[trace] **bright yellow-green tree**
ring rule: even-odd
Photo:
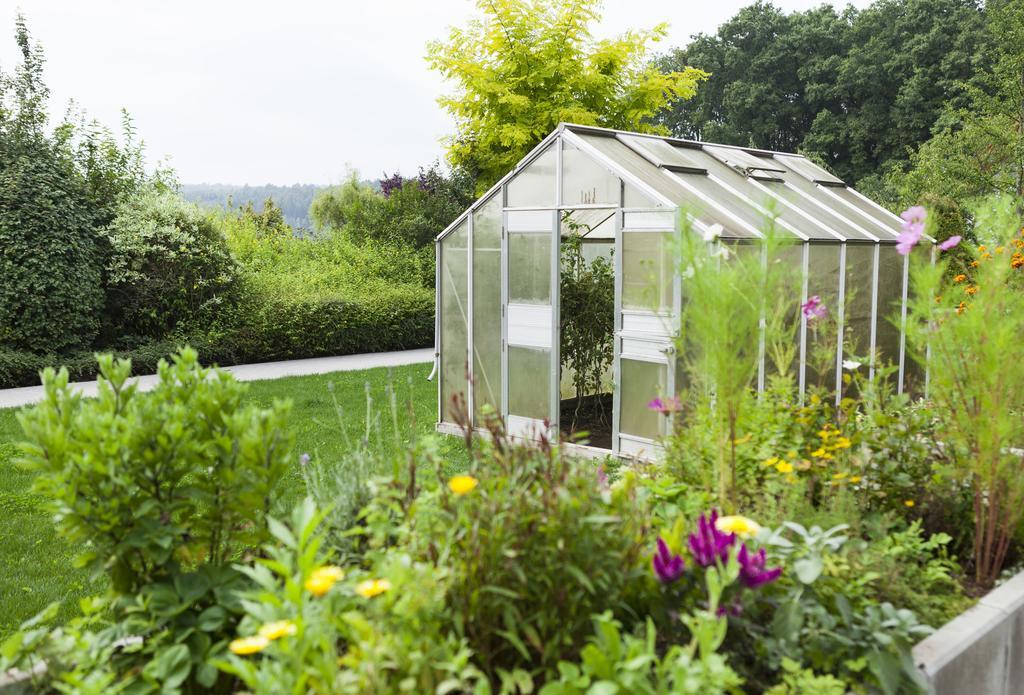
[[[665,37],[668,25],[661,24],[649,30],[629,31],[613,39],[595,40],[590,29],[600,16],[600,0],[476,0],[481,16],[462,28],[452,28],[447,40],[429,43],[427,59],[431,66],[458,86],[455,92],[438,100],[456,119],[456,133],[446,140],[451,165],[464,168],[476,176],[480,190],[489,187],[561,121],[646,132],[661,132],[660,127],[650,122],[652,116],[676,99],[692,97],[707,74],[692,67],[664,74],[648,61],[649,46]]]

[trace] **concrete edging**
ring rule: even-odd
[[[1016,695],[1024,690],[1024,571],[984,595],[976,605],[953,619],[913,648],[914,661],[937,695]]]

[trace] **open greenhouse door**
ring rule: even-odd
[[[515,436],[534,438],[542,434],[557,433],[558,373],[557,329],[558,212],[553,210],[506,210],[505,215],[504,292],[505,348],[506,421],[509,433]]]
[[[668,433],[670,418],[648,406],[657,397],[668,403],[675,394],[675,341],[678,324],[678,290],[672,242],[675,231],[675,214],[667,211],[625,211],[616,234],[616,308],[615,374],[618,387],[615,391],[613,445],[614,451],[625,456],[657,457],[660,453],[658,439]]]

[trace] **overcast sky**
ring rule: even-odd
[[[183,183],[337,183],[351,166],[367,178],[398,170],[406,175],[444,155],[439,139],[453,129],[450,118],[437,106],[436,97],[450,89],[423,61],[426,42],[446,36],[448,26],[464,24],[475,10],[471,0],[337,0],[333,2],[242,0],[0,0],[0,64],[8,71],[17,54],[12,25],[18,8],[26,15],[33,37],[43,44],[47,59],[46,79],[52,91],[51,111],[60,115],[71,97],[92,116],[111,126],[118,125],[120,108],[129,110],[153,160],[168,157]],[[596,33],[602,37],[669,21],[671,35],[662,48],[685,44],[693,33],[710,32],[751,0],[606,0],[604,18]],[[823,4],[819,0],[774,0],[788,11]],[[868,0],[853,0],[854,6],[867,6]]]

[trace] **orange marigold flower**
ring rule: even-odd
[[[977,260],[970,262],[970,266],[973,268],[977,268],[979,266],[979,262]]]
[[[972,285],[965,288],[965,293],[968,295],[972,295],[976,294],[978,290],[977,286]]]
[[[957,315],[961,314],[965,311],[968,306],[966,302],[965,301],[961,301],[958,306],[956,310]]]
[[[967,276],[966,275],[961,273],[962,274],[957,274],[953,279],[955,283],[959,283],[965,281]]]

